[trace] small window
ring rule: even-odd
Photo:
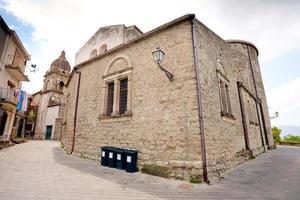
[[[50,89],[50,82],[51,81],[47,80],[45,86],[46,87],[43,89],[48,90]]]
[[[107,46],[108,45],[104,44],[100,47],[99,52],[99,54],[103,53],[107,51]]]
[[[62,81],[60,81],[59,84],[59,90],[62,91],[64,86],[64,82]]]
[[[252,111],[251,107],[250,100],[247,100],[248,108],[249,121],[251,125],[253,122],[252,115]]]
[[[93,57],[97,56],[97,51],[98,50],[94,49],[90,52],[89,58],[93,58]]]
[[[114,82],[112,82],[108,84],[107,89],[108,87],[107,100],[107,116],[110,116],[112,114],[113,110],[114,93]]]
[[[121,114],[125,114],[125,113],[127,109],[127,102],[128,86],[128,80],[127,78],[120,81],[120,96],[119,109],[119,113]]]
[[[233,117],[232,112],[230,100],[229,87],[229,82],[225,80],[225,79],[220,76],[222,75],[218,75],[219,93],[220,99],[221,111],[221,115],[224,116]]]

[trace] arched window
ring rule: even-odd
[[[104,44],[100,47],[99,52],[99,54],[101,54],[107,51],[107,47],[108,48],[106,44]]]
[[[94,49],[90,52],[89,58],[93,58],[93,57],[97,56],[97,51],[98,50]]]
[[[62,81],[60,81],[59,84],[59,90],[62,91],[64,86],[64,82]]]
[[[45,85],[44,89],[47,90],[51,89],[50,88],[50,81],[48,79],[45,84]]]
[[[220,102],[221,112],[221,116],[225,116],[228,117],[233,118],[232,109],[231,110],[230,93],[229,84],[230,82],[226,75],[225,68],[224,70],[223,64],[220,59],[218,59],[216,65],[217,77],[217,81],[218,85]]]
[[[111,60],[111,62],[106,66],[105,71],[102,78],[104,82],[103,92],[104,96],[103,103],[103,111],[102,115],[107,117],[112,116],[122,116],[122,115],[126,116],[131,115],[131,93],[132,71],[130,59],[124,55],[119,55]]]

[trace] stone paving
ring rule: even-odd
[[[294,147],[280,147],[276,150],[269,151],[253,160],[247,162],[233,169],[220,178],[212,181],[211,185],[203,184],[190,184],[183,181],[166,179],[145,174],[137,173],[130,174],[123,171],[99,166],[98,162],[65,154],[59,147],[59,143],[51,141],[31,141],[27,143],[14,146],[0,151],[0,199],[7,200],[18,199],[27,200],[46,200],[113,199],[207,199],[291,199],[300,200],[300,148]]]

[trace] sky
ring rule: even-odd
[[[37,64],[38,70],[34,73],[30,72],[28,67],[27,72],[31,82],[22,84],[28,93],[34,93],[42,88],[43,76],[50,66],[51,62],[59,56],[62,50],[66,50],[66,56],[73,67],[75,54],[79,49],[100,27],[117,24],[135,25],[145,32],[188,13],[194,13],[199,20],[224,39],[240,39],[249,41],[255,44],[259,50],[259,59],[269,108],[270,116],[274,115],[275,111],[279,111],[279,117],[271,120],[272,125],[300,125],[300,13],[300,0],[253,0],[249,1],[231,0],[155,0],[148,1],[140,0],[111,0],[107,1],[95,0],[0,0],[0,13],[10,27],[16,31],[31,56],[31,61],[27,64]]]

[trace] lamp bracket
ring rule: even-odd
[[[173,82],[174,78],[174,75],[170,72],[164,68],[162,67],[158,64],[158,67],[165,73],[168,78],[170,82]]]

